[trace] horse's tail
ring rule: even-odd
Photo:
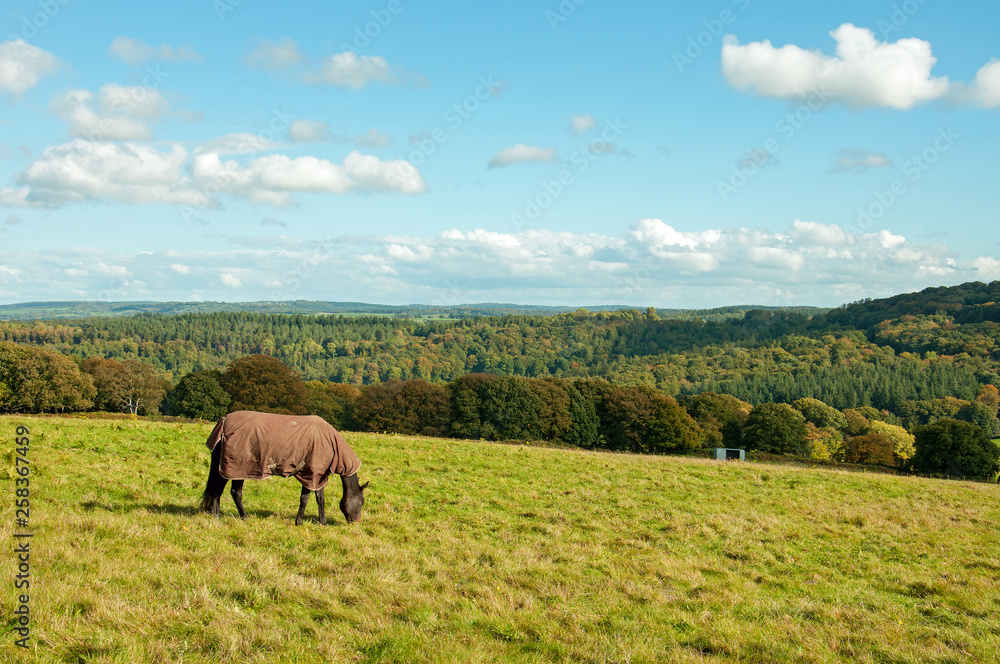
[[[205,490],[201,498],[200,507],[202,511],[218,514],[220,498],[224,490],[227,480],[221,476],[220,469],[222,444],[216,444],[212,452],[210,470]]]

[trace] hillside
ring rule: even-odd
[[[1000,383],[1000,323],[994,321],[999,282],[923,291],[886,300],[856,303],[825,313],[778,309],[726,308],[704,312],[612,311],[483,316],[453,320],[421,319],[398,315],[332,315],[270,314],[244,311],[166,315],[147,312],[132,316],[106,316],[75,319],[0,322],[0,340],[47,347],[78,358],[138,359],[151,365],[172,383],[196,369],[222,369],[240,357],[253,354],[272,355],[308,378],[363,386],[394,380],[421,379],[441,384],[470,373],[563,378],[601,377],[620,385],[652,385],[670,395],[713,391],[731,394],[754,404],[813,396],[839,409],[866,405],[895,411],[904,401],[953,397],[972,400],[982,385]]]
[[[624,305],[603,305],[576,307],[489,303],[454,305],[387,305],[355,302],[297,301],[235,302],[96,302],[80,301],[58,302],[30,302],[0,305],[0,320],[19,321],[77,319],[96,317],[125,317],[143,314],[154,314],[168,316],[215,313],[302,314],[308,315],[389,316],[404,318],[424,318],[457,319],[485,316],[529,315],[548,316],[584,309],[591,312],[612,311],[634,308]],[[666,318],[716,320],[741,317],[749,310],[756,309],[788,311],[810,316],[826,313],[827,309],[811,307],[764,307],[753,305],[741,305],[698,310],[690,309],[658,309],[657,314]]]
[[[576,452],[413,437],[346,434],[363,461],[361,480],[371,481],[363,522],[348,527],[334,507],[332,525],[319,527],[311,504],[303,528],[292,525],[300,491],[294,479],[246,483],[247,522],[237,520],[227,491],[221,521],[194,511],[207,474],[208,456],[203,444],[211,425],[2,416],[3,429],[30,428],[31,496],[31,633],[37,662],[483,662],[899,662],[994,661],[1000,625],[996,588],[1000,572],[997,486],[846,473],[827,470]],[[9,635],[0,646],[0,661],[19,661],[7,622]],[[7,502],[0,537],[12,542],[13,505]],[[0,581],[12,589],[16,568],[8,552]],[[327,503],[335,505],[341,490],[334,483]]]

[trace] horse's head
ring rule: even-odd
[[[364,491],[370,482],[366,482],[364,485],[359,485],[356,473],[355,474],[348,477],[342,477],[343,493],[339,506],[348,523],[353,523],[361,520],[361,514],[364,503]]]

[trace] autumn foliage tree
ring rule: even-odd
[[[230,411],[246,410],[299,415],[307,413],[308,393],[300,375],[276,358],[258,354],[243,357],[232,362],[220,376],[219,381],[221,386],[231,397]]]
[[[605,398],[604,406],[609,416],[610,424],[604,432],[608,445],[612,449],[641,453],[661,454],[697,448],[702,445],[703,437],[699,426],[676,401],[651,387],[635,386],[615,389]]]
[[[742,427],[753,408],[750,404],[729,395],[706,392],[695,396],[683,395],[677,400],[699,425],[705,436],[705,445],[713,447],[722,446],[732,448],[741,447]]]
[[[95,390],[92,380],[80,371],[79,366],[71,359],[60,353],[48,349],[5,342],[0,342],[0,410],[5,412],[28,413],[53,413],[85,410],[92,407]]]
[[[857,464],[871,464],[889,466],[895,465],[895,456],[893,443],[885,436],[879,433],[871,432],[860,436],[853,437],[847,440],[843,456],[846,463]]]
[[[307,391],[308,403],[307,410],[309,414],[320,416],[337,429],[346,430],[351,430],[355,429],[354,418],[355,406],[361,396],[361,390],[352,385],[327,381],[314,380],[305,382]]]
[[[130,358],[120,361],[101,358],[89,358],[82,363],[81,369],[91,376],[96,390],[94,401],[94,408],[108,412],[127,412],[134,415],[138,414],[147,415],[157,412],[167,390],[168,383],[158,376],[156,371],[152,365]]]
[[[360,431],[391,431],[396,433],[443,437],[447,435],[451,418],[451,409],[448,391],[445,387],[419,379],[407,381],[392,381],[366,387],[357,402],[355,410],[355,423]]]

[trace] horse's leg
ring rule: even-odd
[[[300,503],[298,512],[295,523],[296,526],[302,525],[306,508],[309,500],[310,490],[303,485],[300,497]]]
[[[220,467],[222,444],[217,444],[212,453],[209,476],[206,487],[201,500],[201,509],[218,517],[220,508],[220,498],[228,481],[227,479],[221,476]]]
[[[319,517],[319,521],[321,525],[326,525],[325,508],[325,500],[324,489],[322,488],[316,492],[316,500],[318,507]]]
[[[231,487],[231,494],[239,514],[240,518],[245,519],[247,515],[242,502],[242,493],[244,480],[233,480]]]

